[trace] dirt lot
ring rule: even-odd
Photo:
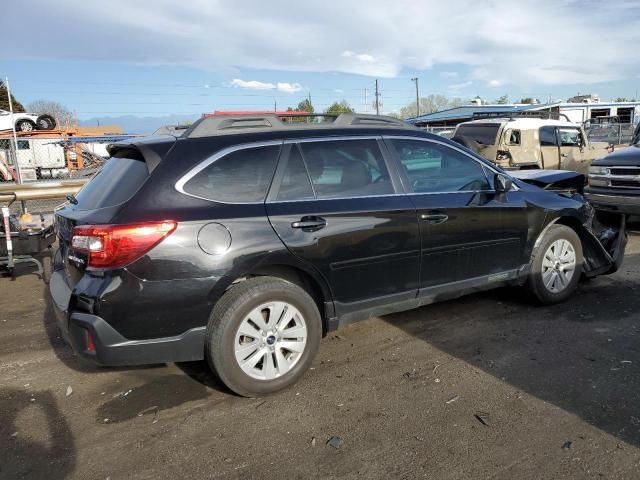
[[[47,306],[44,284],[27,271],[14,281],[0,278],[0,479],[30,478],[137,479],[174,478],[464,478],[533,479],[640,478],[640,236],[631,235],[624,266],[617,274],[581,284],[578,294],[565,305],[535,308],[521,301],[513,290],[505,289],[355,324],[325,338],[313,369],[292,389],[264,399],[246,399],[231,395],[201,363],[175,364],[132,369],[100,369],[78,360],[60,338]],[[339,450],[325,444],[334,435],[344,439]]]

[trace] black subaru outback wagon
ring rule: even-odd
[[[573,292],[581,275],[592,276],[616,271],[626,247],[623,217],[599,218],[580,195],[584,177],[572,172],[529,172],[524,180],[514,178],[462,146],[386,117],[343,114],[337,117],[285,119],[274,116],[226,116],[203,118],[179,136],[156,136],[110,146],[111,159],[79,193],[55,213],[59,240],[50,287],[60,329],[78,353],[106,366],[201,360],[205,358],[230,390],[248,396],[269,393],[292,384],[308,369],[325,333],[352,321],[412,308],[475,291],[506,285],[524,285],[542,304],[563,301]]]

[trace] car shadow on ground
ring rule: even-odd
[[[628,257],[616,277],[602,277],[580,284],[577,293],[565,303],[552,306],[529,306],[519,291],[507,288],[477,294],[407,312],[385,316],[384,320],[446,353],[478,368],[527,393],[575,414],[590,424],[636,446],[640,445],[640,319],[636,312],[640,311],[640,283],[627,277],[629,267],[638,269],[640,257],[632,255]]]
[[[0,425],[0,478],[14,479],[25,478],[46,478],[52,480],[67,478],[74,470],[76,462],[76,451],[74,439],[70,427],[58,407],[53,394],[49,390],[29,392],[25,390],[12,388],[2,388],[0,392],[0,410],[2,418]]]

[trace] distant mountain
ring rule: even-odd
[[[122,127],[124,133],[138,134],[151,133],[165,125],[171,125],[189,123],[198,119],[200,115],[173,115],[153,117],[141,117],[130,115],[125,116],[109,117],[98,117],[80,121],[80,126],[118,125]]]

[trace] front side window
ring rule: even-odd
[[[30,146],[29,141],[25,140],[19,140],[17,141],[18,149],[21,150],[29,150],[30,148]]]
[[[260,202],[264,200],[272,178],[280,150],[280,145],[244,148],[228,154],[218,159],[200,171],[184,184],[183,190],[187,193],[202,198],[215,201],[239,203],[249,203]]]
[[[578,147],[582,145],[581,133],[579,129],[573,128],[559,128],[559,134],[562,147]]]
[[[541,127],[539,130],[540,146],[558,146],[557,142],[556,131],[555,127],[546,126],[548,127]]]
[[[491,188],[481,164],[470,157],[448,146],[425,141],[396,139],[392,141],[412,188],[415,193],[436,193],[491,190]]]
[[[372,196],[390,194],[394,193],[392,183],[376,140],[341,140],[337,141],[307,142],[300,144],[302,155],[312,182],[316,198],[334,198]]]

